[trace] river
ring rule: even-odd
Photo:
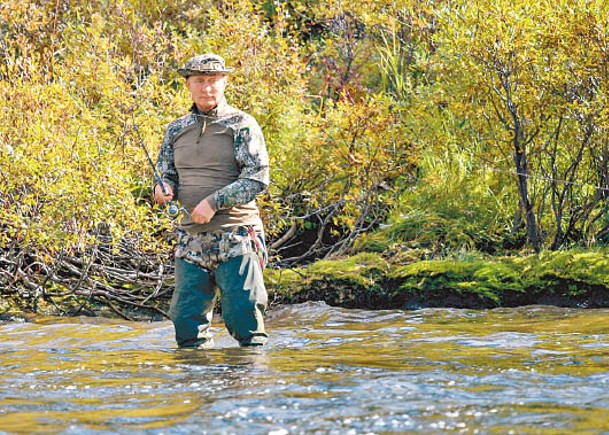
[[[216,349],[201,351],[175,349],[170,322],[131,322],[100,318],[44,318],[29,322],[0,322],[0,433],[95,434],[379,434],[402,433],[441,434],[532,434],[609,433],[609,310],[568,309],[540,306],[477,311],[473,310],[440,309],[371,311],[334,308],[319,302],[273,308],[266,321],[272,340],[262,349],[240,349],[215,319]]]

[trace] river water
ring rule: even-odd
[[[0,433],[123,434],[379,434],[402,433],[446,434],[532,434],[609,433],[609,310],[582,310],[535,306],[481,311],[446,309],[371,311],[334,308],[318,302],[275,308],[266,319],[272,339],[264,349],[239,349],[216,319],[216,349],[201,351],[175,350],[170,322],[145,323],[95,318],[46,318],[31,322],[0,322]]]

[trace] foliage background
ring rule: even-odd
[[[294,265],[363,249],[391,253],[416,248],[424,258],[438,258],[467,250],[506,255],[604,245],[609,233],[609,166],[607,80],[609,76],[609,7],[602,0],[516,1],[499,0],[451,1],[412,0],[345,2],[228,0],[224,1],[144,0],[5,0],[0,5],[0,208],[1,288],[43,296],[50,294],[86,297],[105,291],[109,300],[127,296],[110,293],[120,287],[132,295],[152,284],[134,279],[144,276],[155,282],[167,276],[170,220],[149,202],[151,172],[140,143],[155,157],[166,125],[191,105],[176,69],[193,54],[214,50],[235,66],[227,99],[257,118],[264,131],[271,158],[273,185],[260,202],[276,267]],[[89,290],[77,294],[87,281]],[[150,297],[143,292],[139,305]]]

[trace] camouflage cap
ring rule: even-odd
[[[194,75],[224,73],[228,73],[234,70],[234,68],[226,68],[224,59],[220,56],[212,53],[205,53],[207,54],[198,55],[191,58],[186,62],[183,68],[178,69],[178,73],[184,77],[188,77]]]

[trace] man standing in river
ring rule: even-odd
[[[259,346],[266,343],[268,336],[265,331],[263,317],[267,304],[267,295],[263,280],[263,271],[266,261],[266,252],[262,222],[254,199],[269,186],[268,156],[262,132],[256,120],[248,114],[228,105],[224,95],[229,73],[234,68],[226,68],[224,59],[217,55],[209,53],[192,57],[178,72],[183,76],[194,103],[189,113],[169,124],[159,154],[156,165],[163,180],[155,180],[154,201],[159,205],[175,199],[187,210],[177,228],[177,245],[175,255],[175,273],[176,285],[171,302],[170,315],[175,329],[177,345],[181,348],[210,348],[213,344],[209,330],[219,287],[223,319],[230,334],[243,346]],[[164,183],[165,193],[159,184]]]

